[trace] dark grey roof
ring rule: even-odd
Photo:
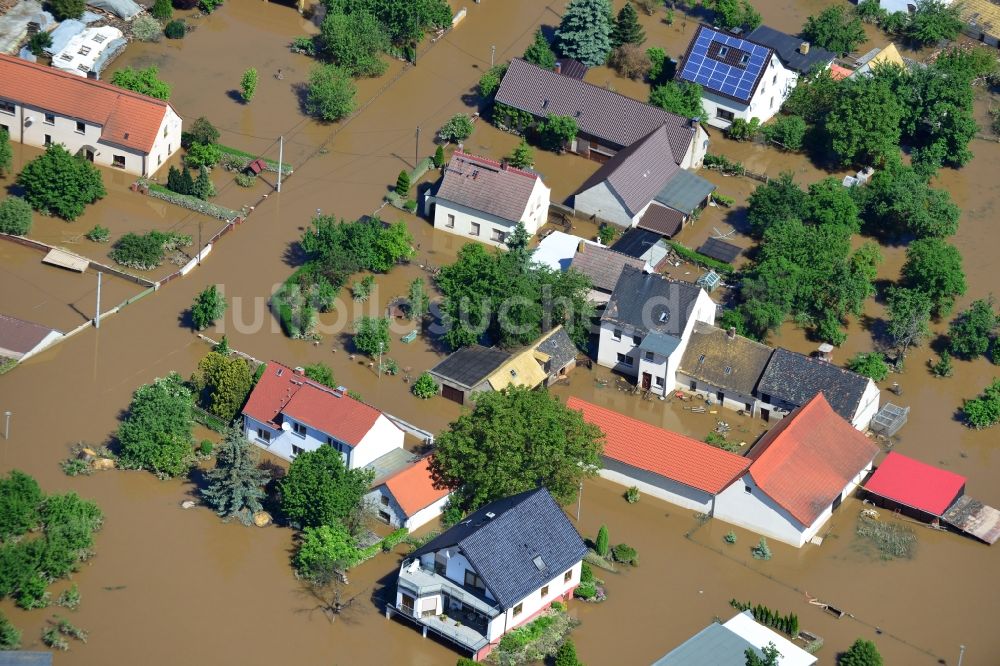
[[[680,338],[674,335],[658,333],[650,333],[644,337],[638,348],[644,351],[650,351],[664,357],[669,357],[681,343]]]
[[[550,356],[550,362],[549,364],[550,372],[556,372],[564,367],[576,358],[577,354],[577,349],[575,345],[564,328],[561,328],[552,334],[535,348],[539,351]]]
[[[652,203],[637,223],[638,228],[653,232],[660,236],[673,237],[681,230],[685,217],[683,213],[670,207]]]
[[[588,70],[588,66],[581,62],[570,58],[559,58],[556,62],[559,69],[558,73],[564,76],[578,80],[583,80]]]
[[[474,210],[488,213],[508,221],[517,222],[524,216],[538,177],[535,173],[507,166],[489,159],[460,152],[456,152],[448,163],[436,195],[439,198],[465,206]]]
[[[51,666],[53,659],[51,652],[35,651],[0,651],[0,666]]]
[[[611,249],[621,254],[636,258],[642,258],[650,249],[654,245],[662,240],[662,235],[652,231],[637,228],[633,228],[628,231],[613,245]]]
[[[746,666],[745,650],[749,647],[762,657],[763,653],[748,641],[729,629],[718,623],[713,623],[655,662],[652,666]]]
[[[471,345],[454,352],[430,370],[431,373],[461,386],[472,388],[482,382],[512,356],[508,352],[493,348],[488,348],[477,345]]]
[[[697,251],[701,254],[724,262],[731,263],[742,254],[743,250],[741,247],[716,238],[709,238]]]
[[[664,185],[654,197],[656,201],[689,215],[699,206],[703,204],[707,198],[716,188],[714,184],[690,171],[686,170],[678,170]]]
[[[782,32],[770,27],[761,25],[746,36],[747,39],[770,48],[776,53],[783,64],[788,68],[804,74],[809,72],[812,67],[818,64],[825,66],[835,60],[836,54],[814,45],[810,46],[807,54],[802,54],[799,49],[806,40]]]
[[[578,249],[572,260],[570,267],[590,278],[593,287],[598,290],[609,292],[613,291],[624,266],[628,265],[641,270],[645,264],[641,259],[623,254],[612,249],[586,244],[581,244],[582,249]]]
[[[496,501],[481,508],[411,554],[411,558],[455,546],[459,548],[479,575],[486,587],[503,608],[507,609],[580,561],[586,552],[586,546],[565,514],[545,488],[539,488]],[[536,558],[540,558],[541,568],[535,564]]]
[[[802,406],[821,391],[832,408],[848,422],[852,422],[869,381],[866,377],[827,362],[781,348],[774,351],[758,385],[758,392],[784,401],[796,406]]]
[[[771,357],[772,348],[739,335],[730,338],[726,331],[702,322],[696,322],[678,369],[682,373],[720,388],[733,390],[746,395],[752,395]]]
[[[650,274],[625,266],[602,316],[602,320],[625,324],[643,331],[663,333],[681,337],[701,288],[687,282],[670,280],[658,274]]]
[[[537,117],[546,117],[550,114],[569,116],[575,119],[581,132],[602,140],[610,146],[619,149],[629,146],[666,123],[674,158],[683,159],[696,133],[686,118],[594,85],[539,68],[521,59],[513,59],[497,91],[495,101],[527,112]]]

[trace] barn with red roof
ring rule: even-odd
[[[293,460],[298,454],[330,445],[341,453],[349,470],[364,467],[387,453],[403,447],[404,432],[381,411],[349,396],[344,388],[330,388],[308,379],[302,370],[271,361],[251,393],[243,410],[244,431],[248,439],[262,448],[286,460]]]
[[[965,492],[966,478],[956,473],[933,466],[895,452],[890,452],[863,486],[869,495],[875,497],[875,503],[882,507],[901,511],[921,520],[931,521],[943,515]]]

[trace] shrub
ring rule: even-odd
[[[249,103],[254,96],[258,82],[258,71],[254,68],[249,68],[244,73],[241,79],[240,88],[242,97],[245,103]]]
[[[856,533],[872,542],[880,550],[882,560],[890,560],[894,558],[911,558],[916,544],[916,536],[911,528],[896,522],[885,522],[869,517],[862,513],[859,517],[856,528]]]
[[[883,659],[874,643],[868,640],[858,638],[845,653],[839,655],[838,662],[838,666],[883,666]]]
[[[56,627],[50,627],[42,633],[41,640],[47,646],[57,650],[64,651],[69,650],[69,644],[60,634]]]
[[[766,538],[760,537],[758,544],[751,549],[751,552],[754,559],[765,560],[770,560],[772,556],[771,551],[767,543]]]
[[[445,156],[444,149],[443,145],[438,145],[432,158],[432,161],[435,168],[439,168],[443,167],[445,160]]]
[[[847,368],[859,374],[872,379],[877,382],[883,381],[889,372],[889,367],[882,353],[877,352],[863,353],[857,354],[847,362]]]
[[[409,532],[408,528],[403,527],[397,529],[381,540],[380,545],[383,552],[389,552],[399,544],[407,539]]]
[[[71,587],[63,591],[58,598],[57,603],[60,606],[72,609],[78,608],[81,598],[77,585],[74,583]]]
[[[398,176],[395,187],[395,193],[402,197],[407,197],[411,187],[411,181],[409,173],[405,170],[401,170]]]
[[[602,223],[598,228],[597,239],[604,245],[608,246],[617,238],[619,231],[614,225]]]
[[[355,349],[372,357],[389,352],[389,319],[364,316],[356,323],[356,332],[353,339]]]
[[[730,530],[724,537],[724,541],[729,544],[735,544],[737,541],[737,536],[734,532]]]
[[[411,390],[414,395],[421,399],[428,399],[436,395],[439,390],[439,386],[428,372],[424,372],[418,378],[412,386]]]
[[[187,31],[187,27],[185,22],[181,20],[173,20],[166,24],[163,30],[164,35],[169,39],[183,39]]]
[[[17,594],[16,605],[22,609],[29,610],[48,607],[50,600],[50,594],[46,591],[47,581],[40,573],[36,573],[21,581]]]
[[[316,52],[316,47],[314,39],[308,36],[301,36],[293,39],[290,47],[292,52],[304,54],[310,56],[314,56]]]
[[[457,143],[465,141],[473,132],[473,120],[466,114],[460,114],[455,115],[446,122],[441,128],[438,133],[439,137],[444,141]]]
[[[375,279],[373,275],[368,275],[360,281],[354,283],[351,288],[353,301],[354,300],[361,302],[367,301],[375,285]]]
[[[142,42],[154,42],[158,41],[163,33],[163,29],[158,21],[152,17],[147,15],[142,15],[135,18],[132,23],[132,33],[134,38]]]
[[[354,562],[358,555],[356,541],[342,524],[336,522],[332,525],[322,525],[318,527],[306,527],[302,534],[302,540],[295,558],[296,568],[301,575],[310,578],[330,567],[347,568]]]
[[[199,455],[207,457],[211,455],[213,450],[213,443],[209,440],[205,439],[200,442],[198,450]]]
[[[417,202],[412,199],[408,199],[403,206],[404,209],[412,214],[416,213],[417,206]]]
[[[61,144],[51,144],[44,153],[24,166],[16,180],[24,190],[24,198],[36,211],[57,216],[69,221],[76,219],[84,212],[86,206],[106,195],[101,174],[94,165],[81,157],[72,156]]]
[[[807,128],[806,122],[802,117],[795,115],[785,115],[777,118],[773,123],[763,126],[761,130],[765,140],[789,151],[797,151],[802,148]]]
[[[585,583],[581,582],[574,590],[574,597],[586,600],[592,599],[597,595],[596,584],[593,582],[589,582]]]
[[[173,9],[171,0],[155,0],[155,1],[150,11],[151,16],[157,19],[163,20],[167,20],[172,17]]]
[[[235,181],[240,187],[249,188],[254,186],[257,180],[257,176],[251,173],[239,172],[235,175]]]
[[[581,666],[581,662],[578,659],[575,646],[573,642],[570,638],[566,638],[557,651],[554,661],[554,666]]]
[[[327,122],[334,122],[350,114],[354,108],[354,99],[356,88],[348,73],[340,67],[333,65],[322,65],[313,69],[311,73],[304,105],[307,113]]]
[[[190,194],[204,201],[216,195],[216,189],[209,177],[208,168],[202,167],[199,171],[199,176],[194,182]]]
[[[154,65],[143,69],[135,69],[128,67],[113,73],[110,83],[118,87],[162,100],[170,99],[171,86],[158,77],[159,68]]]
[[[726,134],[729,139],[740,142],[745,142],[752,141],[756,136],[760,130],[760,122],[758,118],[754,117],[748,122],[740,118],[736,118],[726,130]]]
[[[595,542],[595,551],[602,557],[607,557],[609,549],[609,536],[607,527],[605,525],[601,525]]]
[[[639,489],[635,486],[630,486],[625,493],[625,498],[628,503],[633,504],[638,502],[640,498],[640,493]]]
[[[614,561],[632,565],[638,565],[638,559],[636,549],[626,544],[617,544],[612,550],[612,554]]]
[[[652,64],[649,54],[636,44],[625,44],[612,51],[608,62],[621,76],[635,80],[641,80],[649,76],[652,69]]]
[[[203,330],[214,324],[225,312],[227,305],[224,297],[214,284],[206,288],[197,295],[191,310],[192,322],[197,330]]]
[[[712,200],[718,204],[725,207],[731,207],[735,202],[735,198],[716,193],[712,193]]]
[[[85,0],[50,0],[46,4],[56,20],[61,21],[68,19],[77,19],[81,17],[85,9]]]
[[[220,162],[222,155],[221,149],[215,144],[204,144],[195,142],[190,145],[184,157],[184,164],[192,168],[212,167]],[[182,193],[188,194],[191,192],[183,192]]]
[[[953,372],[953,365],[950,354],[947,350],[943,350],[939,356],[939,360],[931,365],[931,371],[935,376],[945,378],[952,376]]]
[[[507,70],[508,65],[505,63],[496,65],[483,74],[478,83],[478,90],[481,97],[486,100],[491,100],[499,86]]]
[[[558,601],[554,601],[549,605],[554,611],[561,612],[565,612],[568,608],[566,604],[562,602]]]
[[[580,582],[583,583],[595,583],[595,578],[592,569],[590,565],[586,563],[582,563],[581,567]]]
[[[110,229],[96,224],[92,229],[85,234],[85,237],[92,242],[105,243],[110,240]]]
[[[562,152],[573,140],[577,136],[578,126],[574,117],[550,114],[546,119],[538,123],[535,129],[538,142],[541,147],[554,152]]]
[[[0,232],[9,234],[22,236],[28,234],[32,225],[32,209],[30,204],[20,197],[10,196],[0,202]]]
[[[32,37],[28,40],[27,47],[30,52],[37,57],[41,57],[44,53],[46,48],[52,47],[52,38],[50,32],[42,30],[31,36]]]
[[[216,127],[206,118],[203,116],[196,119],[192,124],[189,130],[182,132],[181,139],[182,148],[189,149],[195,143],[206,145],[217,143],[220,137],[220,133]]]
[[[87,462],[79,458],[73,457],[60,462],[60,467],[67,476],[89,475],[92,471]]]
[[[0,613],[0,651],[13,650],[17,650],[20,646],[21,633],[6,617],[1,611]]]
[[[206,13],[211,13],[217,8],[223,4],[223,0],[199,0],[199,8]]]
[[[0,127],[0,177],[5,177],[10,169],[12,163],[13,153],[10,144],[8,131]]]
[[[969,425],[974,428],[979,429],[988,428],[1000,422],[1000,379],[996,379],[977,398],[965,401],[962,411]]]
[[[188,246],[193,242],[190,236],[168,232],[151,231],[144,235],[140,235],[130,232],[123,235],[115,245],[109,256],[118,264],[140,270],[146,271],[154,269],[162,263],[165,252],[172,251],[182,246]]]

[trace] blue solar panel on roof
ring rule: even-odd
[[[679,79],[698,83],[709,90],[740,99],[748,102],[752,96],[753,86],[769,58],[771,52],[768,48],[701,26],[692,44]],[[736,49],[746,54],[736,59],[743,65],[731,65],[708,55],[713,42],[720,45],[719,58],[733,59],[732,50]],[[725,52],[720,50],[726,48]]]

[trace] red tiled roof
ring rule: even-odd
[[[384,483],[405,513],[407,517],[411,517],[419,511],[429,506],[449,494],[450,490],[446,488],[438,488],[434,487],[429,465],[432,456],[427,456],[386,479]]]
[[[873,460],[880,448],[836,413],[822,394],[818,394],[808,402],[795,410],[767,432],[748,455],[755,460],[750,467],[750,473],[758,487],[805,526],[811,525],[857,475]]]
[[[963,491],[966,481],[965,477],[950,471],[938,468],[895,452],[890,452],[865,485],[865,489],[872,493],[916,509],[938,516],[943,515]]]
[[[0,54],[0,97],[59,115],[88,121],[102,127],[101,140],[148,153],[152,148],[169,105],[164,101],[119,88],[115,86],[9,56]]]
[[[379,410],[339,392],[321,385],[295,373],[293,369],[271,360],[248,399],[242,413],[264,423],[276,424],[280,422],[279,416],[284,414],[336,438],[351,446],[356,446],[374,425],[381,414]]]
[[[496,161],[462,152],[455,152],[446,167],[441,184],[435,196],[514,222],[521,220],[525,213],[538,175],[504,165]]]
[[[611,459],[664,477],[705,492],[716,494],[740,477],[750,464],[748,459],[674,432],[659,428],[572,396],[567,402],[567,408],[582,411],[584,420],[597,426],[605,433],[604,456]]]

